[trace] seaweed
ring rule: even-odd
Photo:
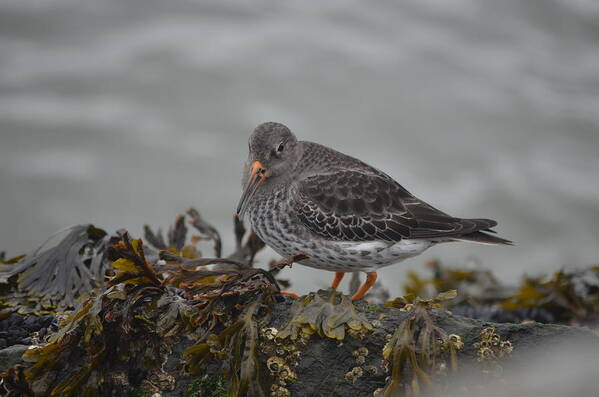
[[[210,334],[203,342],[195,344],[184,352],[184,356],[187,360],[186,367],[191,374],[200,374],[212,358],[219,360],[222,373],[229,379],[229,395],[236,396],[252,395],[259,396],[264,396],[268,394],[269,384],[261,372],[258,356],[258,324],[255,318],[259,313],[263,298],[262,296],[244,310],[236,321],[217,334]]]
[[[97,287],[102,285],[106,266],[105,251],[110,238],[105,231],[90,224],[74,226],[66,230],[67,234],[54,246],[44,249],[44,244],[32,253],[22,258],[15,264],[16,257],[6,263],[14,263],[10,268],[4,267],[0,273],[0,283],[11,283],[11,279],[18,275],[16,289],[11,296],[4,295],[2,305],[6,307],[15,307],[22,313],[30,313],[43,314],[60,310],[64,310],[74,307],[77,299]]]
[[[439,378],[445,375],[448,368],[453,374],[458,370],[457,353],[463,346],[460,335],[449,335],[442,329],[435,324],[432,310],[440,307],[445,302],[452,299],[457,295],[456,291],[452,290],[430,299],[424,299],[411,297],[399,298],[387,304],[408,312],[408,315],[390,337],[383,349],[384,367],[391,370],[389,380],[384,388],[376,391],[375,395],[388,396],[402,395],[411,396],[419,396],[424,389],[431,394],[439,391]]]
[[[213,241],[214,245],[214,250],[216,258],[220,258],[222,253],[222,243],[220,235],[217,229],[208,223],[201,217],[199,212],[195,208],[190,208],[187,212],[191,219],[190,223],[195,229],[202,234],[198,237],[201,239],[205,239]]]
[[[151,229],[149,225],[144,225],[144,237],[147,244],[159,250],[166,250],[171,249],[176,251],[180,251],[184,248],[187,234],[187,228],[185,225],[185,216],[179,215],[176,219],[174,224],[169,228],[166,241],[163,235],[161,227],[155,232]]]
[[[35,397],[34,393],[31,389],[25,377],[25,367],[21,365],[17,365],[10,368],[0,374],[0,395],[8,397]]]
[[[118,371],[113,371],[121,365],[141,367],[148,371],[147,378],[161,378],[161,369],[174,338],[173,323],[185,312],[193,312],[193,307],[184,307],[174,294],[162,285],[162,281],[144,257],[142,240],[131,240],[125,231],[118,243],[109,247],[110,257],[117,258],[113,264],[117,274],[109,281],[109,288],[97,295],[93,294],[83,301],[79,309],[73,312],[62,321],[60,330],[51,336],[48,344],[32,348],[24,354],[24,360],[34,363],[24,372],[28,381],[50,396],[97,395],[112,389],[121,390],[129,388],[129,382],[119,378]],[[174,304],[177,310],[171,309]]]
[[[330,290],[319,290],[295,301],[291,309],[291,318],[286,326],[278,332],[277,338],[290,338],[296,341],[302,334],[309,335],[316,333],[320,336],[335,339],[341,342],[345,337],[347,331],[356,336],[360,337],[373,330],[372,326],[365,317],[358,312],[349,297],[339,292]]]
[[[242,221],[236,220],[235,230],[239,248],[231,255],[232,259],[220,259],[222,247],[221,237],[217,230],[199,215],[197,209],[191,208],[184,215],[180,215],[169,229],[166,238],[160,229],[155,233],[149,226],[144,225],[144,235],[148,244],[144,245],[143,252],[136,253],[140,258],[125,258],[118,262],[107,249],[108,245],[113,245],[122,239],[123,230],[110,235],[104,230],[91,225],[79,225],[71,227],[62,232],[66,234],[58,243],[47,248],[47,242],[28,256],[23,255],[8,259],[4,252],[0,252],[0,315],[17,311],[21,314],[30,314],[43,315],[73,309],[78,299],[95,289],[105,287],[105,276],[114,274],[114,266],[127,267],[133,261],[144,262],[145,258],[153,262],[157,261],[162,252],[189,260],[200,258],[201,254],[196,245],[200,241],[212,241],[217,259],[203,258],[203,263],[194,265],[217,264],[216,267],[242,268],[251,267],[256,254],[265,244],[253,233],[247,237],[245,245],[241,243],[245,233]],[[190,225],[199,232],[200,236],[192,236],[187,243],[188,229],[186,225],[186,215]],[[136,283],[135,277],[127,272],[122,272],[120,276],[130,279],[129,283]],[[113,279],[111,283],[116,284],[127,280]],[[148,272],[147,277],[154,277]]]
[[[416,296],[434,296],[444,290],[455,289],[459,292],[456,299],[444,302],[443,306],[455,313],[494,322],[512,322],[535,321],[545,323],[556,323],[572,325],[587,325],[594,326],[599,323],[599,266],[592,266],[585,269],[568,268],[559,270],[550,276],[525,277],[517,287],[502,285],[489,270],[481,269],[450,268],[442,265],[437,261],[432,261],[428,265],[432,272],[432,277],[424,278],[413,272],[408,273],[408,282],[403,286],[406,294]]]
[[[578,324],[595,325],[599,322],[599,266],[595,266],[585,269],[562,269],[555,272],[552,277],[525,277],[515,294],[498,303],[505,310],[512,311],[524,308],[541,308],[550,313],[556,322],[574,325]]]
[[[251,233],[243,244],[245,229],[241,223],[236,223],[237,251],[233,254],[238,260],[223,258],[203,258],[195,247],[198,239],[191,236],[191,243],[187,243],[187,229],[184,216],[179,216],[165,238],[160,230],[156,232],[145,226],[145,237],[151,244],[144,244],[143,239],[131,239],[127,231],[119,231],[101,251],[101,255],[90,255],[95,264],[100,257],[112,275],[104,284],[105,289],[91,291],[81,301],[77,309],[69,313],[61,323],[59,331],[49,337],[47,344],[33,347],[25,353],[24,359],[32,364],[24,373],[25,382],[40,393],[55,396],[120,394],[143,390],[158,391],[174,388],[174,378],[162,369],[173,346],[182,336],[196,343],[185,352],[186,367],[195,374],[206,363],[205,346],[220,346],[218,357],[230,380],[229,393],[266,395],[270,386],[266,368],[260,364],[258,342],[259,324],[267,318],[279,288],[273,272],[251,267],[253,258],[262,245]],[[189,210],[192,225],[214,240],[216,256],[220,256],[220,237],[194,210]],[[81,238],[75,240],[73,235],[70,240],[79,250]],[[59,250],[66,250],[68,241],[62,241]],[[131,374],[129,368],[138,368],[139,374]]]

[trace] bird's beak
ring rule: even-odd
[[[264,182],[268,175],[266,169],[260,161],[254,161],[251,165],[250,174],[244,189],[237,208],[237,214],[238,218],[242,219],[247,208],[248,204],[260,185]]]

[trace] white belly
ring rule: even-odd
[[[349,272],[360,271],[366,272],[375,271],[382,267],[397,263],[405,259],[418,255],[436,243],[426,240],[403,240],[398,242],[378,241],[361,242],[333,241],[320,241],[316,246],[308,241],[301,247],[294,247],[298,251],[306,254],[308,258],[299,262],[300,264],[324,270]],[[283,249],[279,253],[285,256],[289,254],[289,249]],[[279,251],[277,247],[272,247]]]

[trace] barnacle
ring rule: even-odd
[[[369,352],[367,348],[364,346],[362,346],[352,352],[352,354],[355,358],[357,364],[361,365],[365,363],[366,359],[366,356],[368,356]]]
[[[502,367],[499,363],[500,360],[510,356],[513,350],[513,347],[510,341],[501,340],[501,337],[496,332],[495,328],[490,327],[482,329],[479,336],[480,340],[473,345],[477,349],[477,353],[476,357],[478,362],[481,363],[483,373],[487,375],[500,376],[503,370]]]
[[[355,383],[364,373],[363,369],[360,367],[354,367],[348,372],[344,375],[345,380],[349,381],[347,382]]]

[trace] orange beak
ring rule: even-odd
[[[250,173],[249,177],[245,186],[237,208],[237,216],[241,219],[244,215],[251,198],[252,198],[258,188],[264,181],[267,177],[267,170],[260,161],[254,161],[251,166]]]

